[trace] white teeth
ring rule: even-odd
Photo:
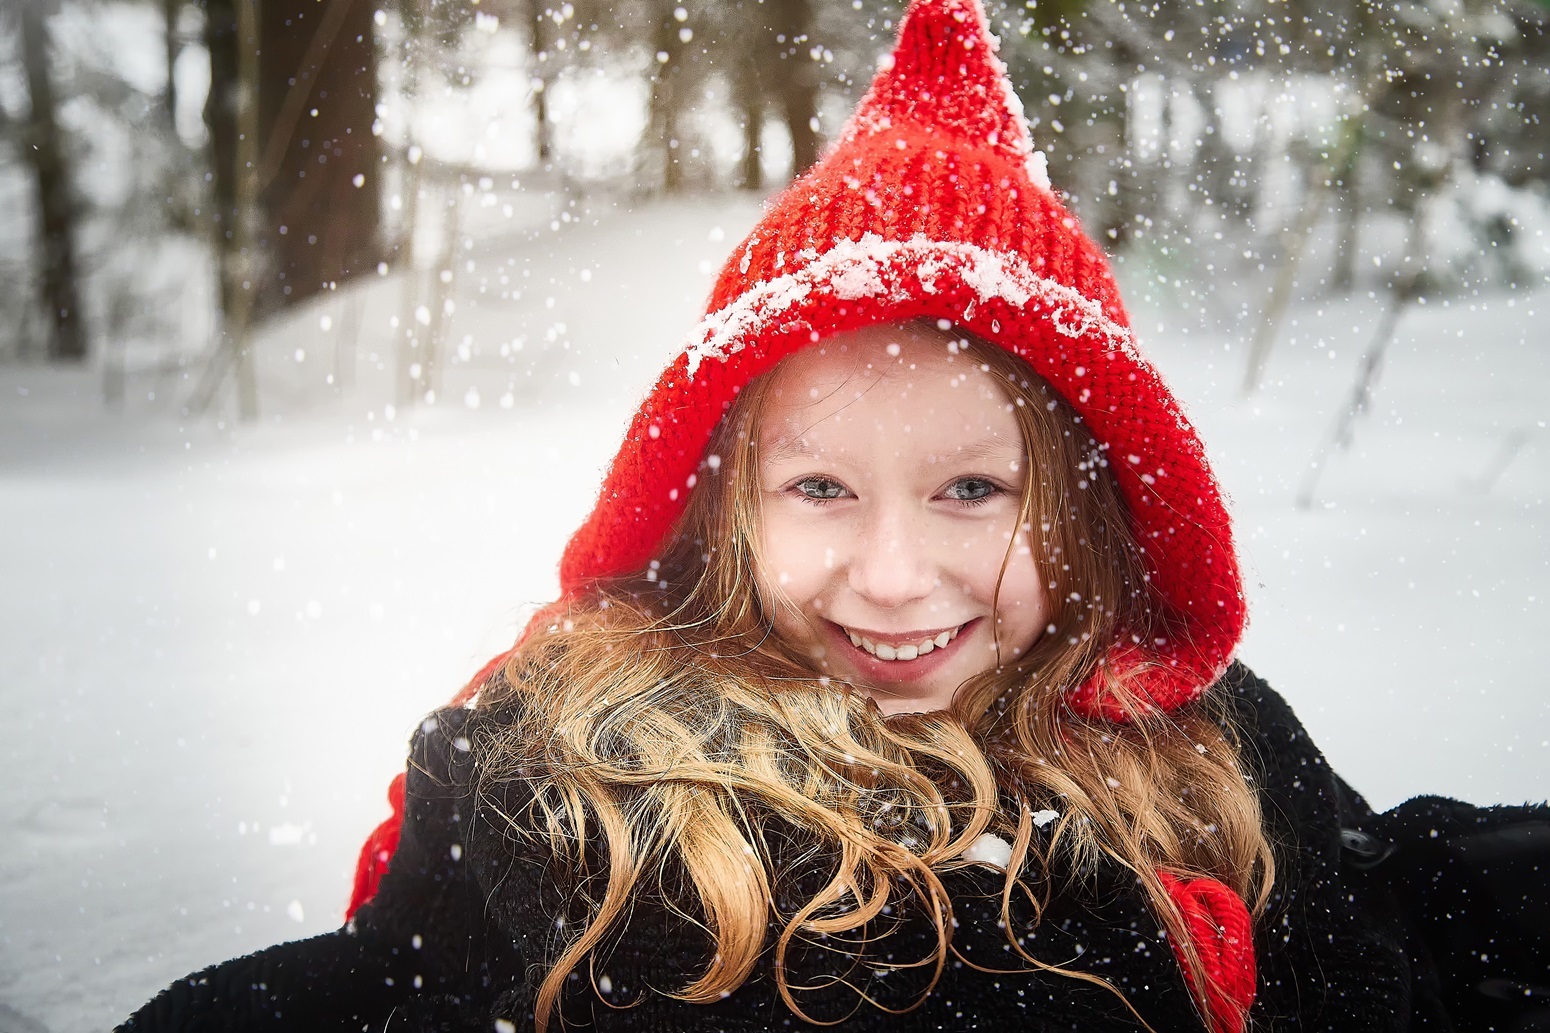
[[[907,661],[916,659],[939,648],[944,648],[953,641],[961,630],[960,626],[919,642],[897,645],[887,643],[877,644],[865,637],[849,629],[844,629],[852,644],[857,647],[880,659],[888,661]]]

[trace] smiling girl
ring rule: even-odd
[[[1328,768],[1284,703],[1232,659],[1246,616],[1228,516],[1195,432],[1135,344],[1106,261],[1053,194],[975,0],[914,0],[894,52],[829,157],[784,193],[726,263],[703,321],[638,411],[592,512],[561,560],[562,595],[453,704],[422,723],[389,820],[364,850],[350,924],[336,933],[258,953],[189,977],[147,1005],[124,1028],[770,1030],[836,1023],[844,1030],[1398,1030],[1443,1023],[1436,975],[1384,886],[1347,858],[1372,812]]]
[[[776,634],[823,671],[871,696],[884,714],[949,710],[960,686],[975,674],[1016,661],[1045,632],[1049,608],[1022,507],[1030,485],[1029,450],[1005,385],[966,351],[947,351],[944,335],[883,326],[843,335],[789,358],[754,392],[758,428],[752,461],[761,497],[757,575],[760,597]]]

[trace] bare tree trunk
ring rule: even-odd
[[[258,183],[258,126],[260,0],[234,0],[232,44],[236,75],[231,81],[231,118],[228,125],[233,137],[233,161],[227,168],[231,192],[230,208],[220,250],[223,300],[221,344],[207,366],[189,408],[200,413],[210,405],[229,371],[235,375],[240,418],[250,421],[258,416],[258,392],[252,350],[255,295],[259,287],[258,227],[262,224]],[[206,114],[217,101],[213,89]]]
[[[414,0],[415,5],[404,44],[405,52],[402,57],[403,81],[402,87],[410,113],[402,174],[403,220],[396,262],[402,284],[396,371],[396,399],[405,406],[424,397],[423,364],[420,354],[419,322],[417,316],[426,285],[421,256],[417,253],[416,240],[421,217],[421,196],[425,186],[421,166],[422,152],[418,144],[417,123],[413,113],[418,101],[421,78],[420,64],[426,48],[426,0]]]
[[[778,96],[782,106],[791,141],[793,179],[817,162],[818,154],[817,111],[817,84],[813,64],[808,55],[813,25],[813,17],[810,0],[771,0],[771,26],[776,35],[776,44],[780,49],[781,60],[772,63]]]
[[[1390,302],[1358,369],[1358,375],[1345,404],[1337,412],[1329,433],[1311,460],[1296,499],[1297,508],[1311,509],[1320,478],[1331,454],[1350,447],[1358,420],[1370,411],[1387,349],[1393,340],[1399,320],[1410,305],[1424,293],[1428,273],[1427,250],[1427,230],[1424,207],[1427,200],[1441,195],[1452,176],[1452,165],[1444,165],[1423,187],[1408,232],[1403,268],[1391,286]],[[1463,130],[1461,101],[1439,105],[1437,135],[1451,155],[1462,152]]]
[[[380,256],[378,182],[382,162],[375,135],[376,62],[372,5],[364,0],[265,0],[257,12],[260,30],[250,45],[260,61],[255,164],[261,217],[254,241],[269,257],[265,277],[256,283],[255,312],[262,316],[374,267]],[[205,116],[210,131],[217,239],[224,250],[233,246],[239,137],[235,125],[237,67],[244,56],[236,40],[233,0],[204,0],[212,78]],[[223,291],[224,312],[236,301]]]
[[[259,240],[271,257],[269,273],[255,300],[260,312],[271,312],[309,297],[374,266],[380,257],[378,182],[381,164],[377,139],[372,133],[377,91],[373,4],[361,0],[265,0],[260,13],[259,50],[261,56],[258,124],[261,142],[259,187],[265,216]]]
[[[427,329],[417,401],[429,398],[436,387],[449,314],[448,303],[455,288],[456,272],[455,252],[462,233],[463,194],[457,183],[443,184],[440,203],[441,237],[434,264],[429,272],[430,321]]]
[[[1332,288],[1347,293],[1354,287],[1356,260],[1359,250],[1359,233],[1363,202],[1359,178],[1361,147],[1353,146],[1340,170],[1337,185],[1340,190],[1340,204],[1339,213],[1341,224],[1340,239],[1332,273]],[[1362,132],[1359,125],[1356,132]]]
[[[220,310],[223,315],[232,312],[235,302],[230,290],[230,279],[224,273],[235,238],[236,214],[238,70],[238,41],[236,12],[233,0],[205,0],[204,41],[210,56],[211,83],[204,107],[204,120],[209,136],[208,154],[211,179],[211,202],[209,206],[209,229],[218,266],[223,272],[219,279]]]
[[[1393,339],[1400,318],[1417,295],[1419,278],[1418,270],[1395,287],[1375,333],[1359,365],[1356,379],[1345,402],[1337,411],[1330,430],[1311,459],[1295,500],[1298,509],[1306,510],[1312,507],[1320,478],[1332,454],[1349,448],[1354,436],[1356,422],[1370,411],[1386,351]],[[1409,251],[1417,246],[1421,235],[1418,222],[1412,226]]]
[[[545,65],[547,61],[547,37],[542,0],[525,0],[524,7],[529,46],[529,55],[532,65],[533,112],[535,123],[535,143],[539,166],[546,167],[551,163],[553,156],[553,135],[547,112],[547,95],[549,79],[545,72]]]
[[[1197,81],[1193,85],[1197,100],[1209,119],[1209,127],[1202,137],[1202,142],[1194,164],[1200,169],[1201,181],[1206,197],[1211,200],[1220,212],[1226,212],[1241,218],[1247,208],[1245,188],[1239,185],[1238,168],[1247,155],[1242,155],[1226,141],[1223,129],[1223,115],[1218,92],[1222,88],[1220,83]]]
[[[420,217],[419,199],[423,188],[418,165],[411,165],[405,175],[403,240],[396,257],[402,286],[397,348],[397,385],[396,396],[400,404],[409,405],[424,389],[419,383],[421,370],[417,315],[424,289],[424,274],[420,267],[415,245],[416,232]]]
[[[1360,248],[1359,228],[1360,218],[1359,196],[1355,186],[1351,185],[1345,190],[1339,210],[1340,224],[1340,238],[1331,275],[1331,285],[1334,290],[1348,294],[1355,285],[1356,258]]]
[[[764,185],[761,147],[764,124],[764,110],[765,100],[761,87],[758,65],[751,54],[738,63],[734,87],[736,106],[741,111],[744,149],[739,167],[738,184],[743,189],[762,192]]]
[[[28,145],[21,148],[34,174],[37,209],[39,216],[37,251],[40,263],[42,300],[48,311],[51,331],[47,354],[54,361],[83,361],[87,355],[87,339],[80,306],[75,238],[76,202],[69,166],[56,118],[56,101],[49,68],[52,50],[45,19],[50,6],[36,0],[20,3],[21,48],[32,109],[27,126]]]
[[[357,351],[362,327],[366,296],[364,290],[356,290],[352,295],[343,299],[342,304],[338,308],[340,312],[338,335],[335,340],[334,359],[334,374],[331,382],[336,394],[342,394],[354,384]]]
[[[1113,118],[1096,120],[1094,128],[1087,131],[1089,137],[1098,141],[1098,146],[1088,148],[1089,153],[1104,154],[1102,167],[1109,173],[1107,181],[1097,185],[1096,208],[1101,213],[1098,223],[1100,245],[1111,251],[1117,251],[1129,243],[1136,229],[1136,216],[1140,209],[1139,201],[1141,194],[1133,152],[1127,143],[1128,111],[1122,102],[1117,106]]]
[[[1245,397],[1250,396],[1258,389],[1283,317],[1290,302],[1299,266],[1314,224],[1324,208],[1324,188],[1311,176],[1310,184],[1292,225],[1283,232],[1280,262],[1262,309],[1262,315],[1250,344],[1249,356],[1242,388]]]
[[[1315,224],[1327,207],[1330,187],[1340,169],[1353,160],[1361,134],[1361,114],[1351,115],[1351,124],[1343,125],[1339,141],[1323,161],[1309,170],[1301,206],[1292,224],[1283,233],[1281,261],[1263,308],[1263,315],[1252,340],[1242,390],[1245,397],[1252,395],[1258,388],[1283,317],[1290,302],[1297,272]]]
[[[166,86],[164,94],[164,109],[169,125],[176,126],[177,93],[175,74],[175,66],[181,50],[181,42],[178,36],[178,23],[184,0],[163,0],[165,56]]]
[[[252,326],[259,285],[258,229],[263,219],[258,181],[261,71],[259,44],[261,28],[261,0],[236,0],[239,44],[238,161],[236,192],[237,218],[235,260],[228,268],[233,284],[232,292],[236,301],[227,330],[234,360],[240,415],[245,421],[258,418],[258,397],[253,348]]]
[[[684,167],[680,155],[679,119],[683,103],[680,86],[683,71],[680,67],[681,47],[679,36],[680,23],[674,18],[672,3],[657,2],[654,10],[656,27],[653,36],[657,65],[652,83],[650,108],[653,136],[662,146],[662,191],[669,194],[681,192],[685,185]]]

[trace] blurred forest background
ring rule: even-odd
[[[253,366],[264,322],[366,276],[403,276],[404,314],[393,361],[399,405],[434,399],[459,239],[471,222],[543,195],[549,210],[570,211],[579,197],[646,198],[738,189],[766,194],[817,159],[891,42],[901,4],[877,0],[5,0],[0,9],[0,350],[0,362],[99,363],[108,404],[147,383],[179,414],[202,412],[218,398],[250,418],[262,405]],[[1394,313],[1420,298],[1539,283],[1526,240],[1550,202],[1550,4],[1543,0],[990,0],[988,12],[1054,178],[1093,234],[1119,255],[1146,250],[1150,267],[1188,271],[1200,304],[1217,322],[1236,320],[1244,343],[1243,390],[1254,390],[1291,296],[1369,291]],[[334,347],[348,350],[360,312],[344,308]]]

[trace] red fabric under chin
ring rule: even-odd
[[[374,896],[399,842],[404,810],[406,775],[402,772],[391,781],[387,796],[393,812],[368,837],[359,854],[350,901],[346,911],[346,920],[351,919],[359,907]]]
[[[360,907],[374,897],[399,842],[404,812],[406,774],[400,773],[391,782],[387,793],[392,812],[368,837],[359,855],[352,891],[345,917],[348,922]],[[462,706],[474,697],[478,690],[505,664],[515,647],[492,658],[449,702],[448,706]]]
[[[352,917],[358,908],[374,896],[398,844],[405,805],[405,774],[399,773],[390,784],[387,796],[393,812],[369,836],[359,855],[350,901],[346,911],[346,921]],[[480,689],[501,669],[514,651],[514,647],[489,660],[479,671],[449,702],[448,706],[463,706],[475,697]],[[536,617],[529,629],[538,622]]]

